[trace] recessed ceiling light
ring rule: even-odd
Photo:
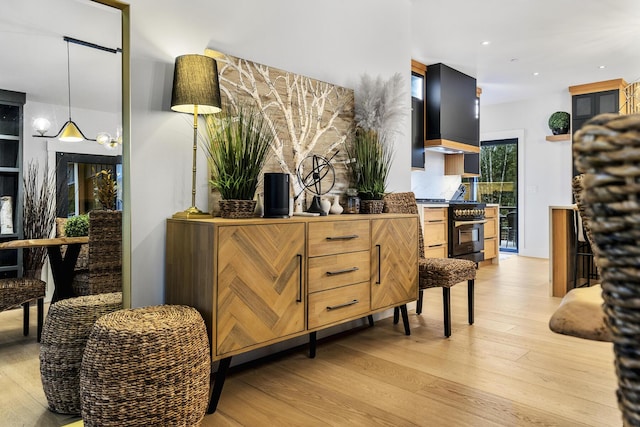
[[[483,42],[482,40],[481,45],[486,46],[490,44],[491,42],[487,40],[484,41]]]
[[[533,72],[534,77],[535,76],[537,76],[541,73],[537,72]]]
[[[606,65],[601,65],[600,64],[599,69],[603,69],[606,68]]]

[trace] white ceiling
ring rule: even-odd
[[[86,0],[2,0],[2,12],[0,16],[0,56],[2,63],[0,70],[0,88],[28,93],[28,101],[67,105],[68,101],[67,68],[67,44],[63,39],[63,35],[111,48],[121,48],[121,11]],[[74,107],[103,111],[120,111],[121,54],[115,54],[75,44],[69,42],[69,58],[71,81],[71,96],[72,116]]]
[[[565,90],[572,85],[622,78],[629,83],[640,78],[640,0],[412,0],[412,58],[426,64],[442,62],[476,78],[482,90],[481,104],[485,105],[531,98],[550,91]],[[486,40],[491,42],[487,47],[480,44]]]
[[[476,78],[483,90],[482,105],[508,102],[533,97],[545,92],[563,90],[572,85],[621,78],[631,82],[640,78],[640,0],[411,0],[412,58],[427,64],[442,62]],[[66,35],[109,47],[121,47],[119,11],[84,0],[2,0],[3,11],[0,15],[0,56],[3,60],[0,75],[0,87],[26,92],[32,101],[67,105],[66,43],[61,38]],[[70,43],[72,106],[105,111],[120,110],[120,56]],[[492,42],[485,47],[480,44],[486,40]]]

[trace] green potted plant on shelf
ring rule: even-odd
[[[385,194],[388,176],[392,159],[392,152],[390,147],[376,130],[358,128],[351,146],[347,148],[350,160],[349,165],[353,182],[360,198],[360,213],[381,213],[384,205],[383,198]]]
[[[561,111],[557,111],[552,114],[549,119],[548,124],[554,135],[565,134],[569,133],[570,123],[570,114],[566,112]]]
[[[274,138],[274,133],[264,117],[251,106],[241,105],[236,108],[226,104],[221,113],[214,115],[205,115],[207,140],[205,144],[205,151],[210,169],[210,177],[209,182],[213,188],[219,191],[222,198],[220,202],[220,216],[228,218],[241,218],[254,216],[256,203],[254,197],[259,181],[260,175],[268,156],[271,144]]]

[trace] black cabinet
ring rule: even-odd
[[[574,134],[590,119],[598,114],[607,113],[618,113],[620,108],[620,99],[621,93],[619,89],[580,94],[572,95],[572,133]],[[573,177],[579,173],[575,166],[575,159],[572,155],[572,163]]]
[[[22,157],[23,119],[23,107],[26,97],[24,93],[0,90],[0,211],[2,206],[11,206],[11,223],[4,222],[8,216],[0,215],[0,242],[5,242],[11,240],[23,238],[22,215],[23,210]],[[0,250],[0,278],[19,277],[22,273],[22,250]]]
[[[605,91],[572,96],[572,132],[574,133],[581,128],[583,124],[591,118],[602,113],[618,113],[619,109],[619,90],[610,90]]]
[[[463,176],[480,176],[480,154],[464,154],[464,171]]]
[[[427,66],[426,81],[426,113],[427,127],[426,134],[427,146],[448,148],[447,143],[452,141],[451,148],[459,147],[464,150],[465,146],[471,147],[470,152],[479,152],[479,112],[476,85],[476,79],[440,63]]]

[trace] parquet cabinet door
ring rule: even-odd
[[[221,226],[218,233],[217,304],[216,353],[220,355],[302,331],[305,327],[304,269],[305,249],[305,224],[278,224],[235,226]]]
[[[417,300],[418,290],[418,217],[413,218],[400,218],[372,220],[371,281],[371,306],[373,310],[386,307],[391,307]]]

